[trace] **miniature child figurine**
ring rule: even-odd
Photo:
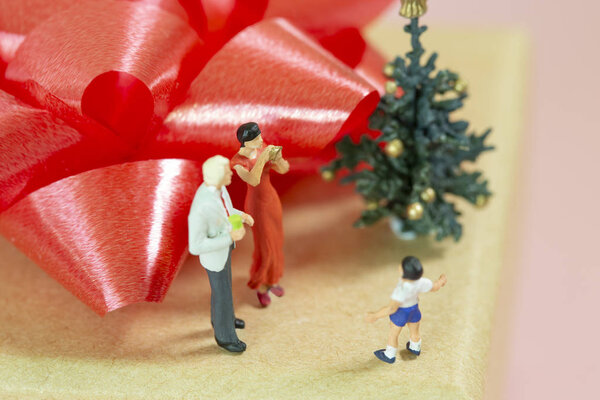
[[[375,356],[382,361],[390,364],[395,362],[398,345],[398,337],[403,327],[407,324],[410,334],[410,339],[406,346],[407,350],[416,355],[420,355],[421,341],[419,330],[421,317],[421,313],[418,307],[418,294],[431,291],[435,292],[445,285],[447,281],[445,274],[441,275],[435,283],[426,278],[422,278],[423,270],[421,263],[418,258],[411,256],[403,258],[400,270],[402,277],[392,294],[390,304],[376,312],[368,313],[366,318],[367,322],[372,322],[389,315],[390,323],[390,330],[387,348],[374,351]]]
[[[198,255],[201,263],[207,271],[211,288],[211,320],[217,344],[228,351],[233,352],[244,352],[247,345],[238,338],[235,329],[242,329],[246,326],[244,321],[235,317],[232,296],[231,267],[231,252],[235,246],[235,242],[240,240],[246,235],[242,222],[251,226],[255,223],[251,216],[233,208],[226,186],[231,183],[232,173],[228,159],[221,156],[214,156],[205,161],[202,167],[204,183],[197,189],[188,217],[189,241],[189,250],[191,254]]]
[[[257,290],[257,296],[260,303],[263,307],[267,307],[271,301],[269,292],[279,297],[284,296],[284,290],[278,283],[283,273],[284,263],[283,244],[282,209],[280,198],[270,182],[270,169],[282,174],[289,172],[289,164],[282,156],[281,147],[266,145],[263,141],[259,127],[255,122],[249,122],[240,126],[237,131],[237,138],[241,145],[240,150],[232,159],[232,165],[242,180],[248,184],[245,202],[245,209],[254,216],[257,222],[253,227],[254,244],[253,263],[251,267],[248,285],[251,289]]]

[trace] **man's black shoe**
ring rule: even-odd
[[[244,329],[245,327],[245,321],[241,319],[235,318],[234,324],[236,329]]]
[[[237,342],[231,343],[224,343],[217,341],[217,344],[224,349],[230,352],[238,353],[243,352],[244,352],[246,348],[246,344],[242,341],[238,340]]]

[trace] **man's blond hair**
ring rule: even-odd
[[[212,186],[216,186],[223,180],[225,173],[225,167],[229,165],[229,160],[221,155],[218,155],[211,157],[204,162],[202,166],[203,179],[205,183]]]

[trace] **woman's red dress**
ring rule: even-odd
[[[266,163],[259,182],[258,186],[247,185],[247,191],[244,211],[252,216],[255,222],[252,228],[255,246],[248,284],[251,289],[256,289],[263,284],[269,286],[276,285],[283,274],[284,263],[283,248],[282,208],[280,199],[270,180],[271,161]],[[255,158],[250,159],[237,153],[231,160],[231,166],[240,165],[250,172],[266,145],[262,146]]]

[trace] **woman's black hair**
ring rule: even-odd
[[[258,124],[254,122],[243,123],[238,129],[237,132],[237,138],[241,145],[241,147],[245,147],[245,142],[251,141],[257,137],[261,134]]]
[[[401,277],[404,279],[413,280],[417,280],[421,278],[423,274],[423,270],[422,265],[419,259],[413,256],[406,256],[402,261],[403,276]]]

